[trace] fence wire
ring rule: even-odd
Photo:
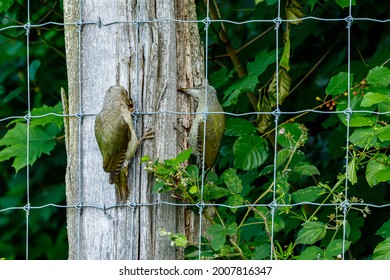
[[[204,25],[205,35],[205,57],[208,58],[209,32],[209,26],[213,23],[227,23],[235,25],[242,25],[258,23],[269,23],[274,25],[276,50],[275,57],[276,84],[278,85],[279,73],[279,56],[278,52],[281,24],[289,22],[302,21],[344,22],[347,30],[347,57],[348,86],[347,92],[348,102],[347,109],[340,111],[324,111],[312,109],[301,110],[290,112],[281,110],[279,99],[279,87],[276,85],[276,108],[269,112],[254,112],[240,113],[220,112],[226,115],[237,117],[266,114],[274,116],[274,127],[276,132],[280,124],[280,115],[296,115],[309,113],[322,114],[345,114],[347,124],[345,150],[345,174],[348,174],[350,154],[349,155],[350,119],[352,114],[369,113],[377,116],[390,114],[390,112],[380,112],[365,110],[351,110],[351,79],[351,29],[354,22],[366,22],[389,23],[390,19],[360,18],[352,16],[352,0],[349,5],[348,16],[343,18],[325,18],[309,16],[293,20],[281,19],[281,0],[278,0],[278,7],[275,18],[263,20],[254,19],[245,21],[235,21],[223,19],[211,19],[209,10],[210,4],[207,0],[206,18],[199,20],[182,20],[169,18],[160,20],[137,20],[104,22],[99,18],[95,21],[83,21],[83,0],[79,0],[79,10],[80,18],[75,22],[55,22],[51,21],[38,24],[31,23],[30,14],[30,1],[27,0],[27,19],[25,24],[5,26],[0,26],[0,32],[12,29],[24,29],[26,34],[27,90],[27,114],[23,116],[10,116],[0,119],[0,123],[17,119],[23,119],[27,121],[27,125],[26,184],[26,204],[22,206],[16,206],[0,209],[0,213],[12,211],[24,211],[26,218],[26,259],[29,259],[29,215],[31,211],[48,207],[65,208],[74,208],[78,210],[78,234],[77,241],[80,241],[80,217],[82,208],[92,208],[104,211],[120,207],[128,207],[132,209],[131,216],[131,230],[133,227],[136,208],[141,207],[150,207],[158,205],[169,205],[175,207],[191,207],[196,206],[199,210],[200,221],[199,238],[199,259],[201,259],[201,246],[203,208],[210,206],[237,209],[263,206],[270,209],[271,217],[271,238],[270,253],[271,259],[275,258],[273,249],[274,243],[275,212],[278,208],[287,207],[293,207],[306,205],[319,206],[340,207],[343,211],[343,242],[342,259],[345,259],[346,224],[347,210],[352,207],[365,208],[383,208],[390,207],[390,203],[380,205],[361,202],[352,202],[348,200],[349,181],[346,175],[344,193],[345,200],[339,203],[325,203],[305,202],[286,204],[278,204],[276,196],[277,168],[276,163],[277,149],[274,149],[273,160],[273,198],[271,203],[263,204],[256,203],[233,206],[224,204],[212,203],[204,203],[203,196],[205,166],[203,161],[202,166],[201,199],[197,204],[183,203],[174,203],[166,201],[157,201],[149,203],[140,203],[134,200],[127,204],[95,205],[83,203],[81,195],[83,186],[81,165],[82,157],[82,135],[79,129],[78,142],[78,164],[79,168],[78,179],[78,203],[71,205],[60,205],[51,203],[42,205],[30,205],[30,171],[29,166],[30,128],[29,124],[32,119],[53,116],[64,118],[76,118],[80,129],[84,117],[90,116],[95,117],[94,113],[86,112],[80,107],[77,114],[56,114],[52,113],[39,115],[31,115],[30,76],[30,30],[35,28],[63,26],[77,26],[78,32],[79,51],[82,44],[81,36],[83,27],[89,25],[100,29],[108,26],[121,24],[126,25],[130,24],[136,26],[136,42],[138,42],[139,26],[143,24],[164,23],[176,24],[185,23],[195,23]],[[180,115],[197,114],[163,110],[154,112],[140,111],[136,109],[136,115],[158,115],[171,114]],[[82,105],[82,67],[79,67],[79,88],[79,105]],[[205,58],[205,80],[208,81],[208,60]],[[133,249],[133,235],[130,233],[130,253]],[[275,133],[274,143],[278,143],[278,133]],[[136,73],[139,68],[137,56],[136,61]],[[206,108],[204,114],[216,113],[210,112]],[[204,132],[208,122],[204,122]],[[81,54],[78,59],[81,66]],[[80,259],[80,250],[77,255]],[[205,96],[207,105],[207,93]],[[135,93],[135,98],[139,95]],[[138,104],[137,99],[134,104]],[[136,77],[138,83],[138,75]]]

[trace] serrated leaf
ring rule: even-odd
[[[227,94],[226,93],[228,91],[225,91],[225,97],[226,100],[222,103],[222,107],[226,107],[237,104],[238,100],[238,98],[241,94],[241,91],[237,89],[236,89],[231,92],[228,90],[231,93]]]
[[[383,224],[377,231],[376,234],[382,236],[380,237],[386,238],[390,237],[390,220],[389,220]]]
[[[256,127],[250,122],[244,119],[238,118],[231,118],[226,121],[226,129],[225,134],[229,136],[242,136],[247,134],[251,134],[256,132]]]
[[[332,95],[332,96],[341,94],[345,92],[348,88],[349,87],[348,82],[348,73],[342,72],[341,72],[336,75],[332,77],[325,91],[327,95]],[[353,82],[353,78],[351,74],[351,85]]]
[[[377,245],[377,246],[374,250],[372,258],[374,260],[390,260],[390,238],[388,238],[386,239]]]
[[[242,184],[241,180],[237,174],[235,169],[229,168],[231,169],[226,170],[221,176],[221,178],[224,182],[229,190],[233,193],[235,194],[241,192],[243,187]]]
[[[390,102],[390,98],[389,94],[377,92],[367,92],[363,97],[361,104],[362,107],[368,107],[384,102]]]
[[[276,156],[276,168],[280,167],[281,165],[285,163],[287,159],[291,156],[292,151],[287,149],[283,149],[279,151]]]
[[[228,74],[228,70],[227,67],[223,67],[219,70],[214,72],[209,75],[210,85],[211,83],[214,87],[214,88],[218,90],[218,89],[226,84],[233,76],[233,74],[236,70],[236,68],[232,69]]]
[[[258,83],[258,78],[267,68],[270,64],[275,63],[275,55],[276,55],[274,51],[267,52],[267,50],[261,50],[255,57],[255,61],[247,63],[247,75],[239,79],[230,86],[225,92],[224,100],[226,100],[222,106],[228,106],[236,103],[239,95],[242,93],[249,91],[254,91],[254,89]]]
[[[311,247],[307,247],[298,258],[300,260],[317,260],[322,258],[324,254],[322,249],[316,246],[309,246]]]
[[[326,248],[325,253],[326,256],[329,257],[335,257],[343,253],[343,240],[339,239],[333,239]],[[346,240],[345,241],[344,249],[347,251],[350,245],[352,243]]]
[[[266,141],[262,138],[256,135],[248,135],[240,137],[236,140],[233,146],[233,153],[235,158],[234,163],[234,167],[244,170],[248,170],[256,168],[263,164],[267,158],[268,154],[268,147]]]
[[[27,124],[23,123],[17,123],[14,128],[8,131],[4,137],[0,141],[0,146],[6,146],[0,152],[0,161],[2,161],[14,158],[12,166],[14,167],[16,172],[27,165]],[[53,149],[55,145],[55,139],[60,130],[53,124],[49,124],[44,127],[38,126],[30,127],[29,136],[29,164],[32,165],[42,154],[46,154],[50,155],[50,153]]]
[[[317,186],[312,186],[304,189],[299,190],[292,193],[292,198],[296,203],[307,202],[312,202],[318,199],[322,194],[326,193],[326,191],[324,188]]]
[[[311,245],[325,237],[326,233],[326,226],[324,223],[315,221],[316,222],[307,222],[303,224],[303,229],[299,230],[297,238],[295,243],[298,244],[306,244]]]
[[[383,66],[377,66],[369,71],[366,79],[369,84],[374,86],[381,87],[387,87],[390,83],[390,69],[387,68]]]

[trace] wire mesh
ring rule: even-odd
[[[81,163],[82,157],[82,138],[81,129],[79,129],[78,142],[79,149],[78,160],[78,203],[71,205],[60,205],[51,203],[42,205],[30,205],[30,175],[29,171],[30,123],[31,119],[53,116],[65,118],[77,118],[79,128],[85,116],[95,116],[95,114],[83,111],[82,105],[82,68],[79,66],[79,112],[75,114],[55,114],[31,115],[30,72],[29,66],[30,62],[30,30],[34,28],[58,26],[77,26],[79,34],[78,44],[80,50],[83,43],[81,37],[84,26],[89,25],[100,29],[108,26],[120,24],[130,24],[136,26],[136,41],[138,41],[139,31],[139,25],[163,22],[171,24],[192,23],[203,24],[205,33],[205,57],[208,58],[209,32],[209,26],[213,23],[227,23],[235,25],[244,25],[256,23],[263,23],[274,24],[275,36],[275,62],[276,84],[278,84],[279,74],[279,50],[280,28],[283,23],[295,21],[281,18],[281,0],[278,1],[278,7],[275,18],[264,20],[255,19],[244,21],[235,21],[223,19],[214,20],[210,18],[209,1],[207,1],[206,19],[200,20],[181,20],[175,19],[153,20],[134,20],[124,21],[102,22],[100,18],[96,21],[83,22],[83,1],[79,0],[79,7],[80,19],[76,22],[46,22],[32,25],[30,17],[30,1],[27,1],[27,23],[23,24],[0,27],[0,32],[12,29],[25,29],[26,33],[27,91],[27,114],[23,116],[10,116],[0,119],[0,123],[16,119],[26,119],[27,125],[26,184],[26,204],[22,206],[16,206],[0,209],[0,213],[12,211],[24,211],[26,222],[26,259],[29,259],[29,230],[30,226],[29,215],[31,211],[48,207],[65,208],[74,208],[78,210],[78,228],[80,229],[80,217],[82,208],[92,208],[104,211],[118,207],[128,207],[132,208],[131,223],[133,229],[134,215],[138,207],[148,207],[165,204],[175,207],[188,207],[195,206],[199,209],[200,223],[198,247],[202,247],[202,217],[204,208],[209,206],[236,209],[263,206],[270,209],[271,217],[271,240],[270,253],[271,259],[275,258],[273,249],[274,245],[274,224],[275,214],[278,208],[300,206],[305,205],[339,207],[343,210],[343,242],[342,259],[344,259],[346,233],[347,209],[353,207],[387,208],[390,204],[379,205],[361,202],[349,202],[349,180],[345,178],[344,194],[345,200],[339,203],[323,203],[305,202],[285,204],[278,204],[276,196],[277,190],[277,165],[273,164],[273,179],[272,190],[273,198],[271,203],[263,204],[247,204],[234,206],[215,203],[210,204],[203,201],[203,193],[205,168],[204,161],[202,165],[201,199],[197,204],[183,203],[175,203],[164,201],[159,201],[148,203],[139,203],[133,199],[129,204],[97,205],[91,205],[83,203],[81,194],[83,190]],[[352,2],[350,0],[348,16],[343,18],[323,18],[310,16],[301,18],[298,21],[345,22],[347,30],[348,43],[346,47],[348,54],[347,64],[348,84],[347,96],[348,100],[347,109],[343,111],[327,111],[308,109],[290,112],[281,110],[279,99],[279,87],[276,87],[276,108],[269,112],[254,112],[238,113],[222,112],[227,115],[237,117],[266,114],[274,116],[274,127],[276,132],[280,124],[280,115],[296,115],[308,113],[321,114],[345,114],[347,124],[345,150],[345,174],[348,174],[350,154],[348,147],[350,143],[350,118],[352,114],[367,113],[375,115],[383,115],[390,114],[390,112],[380,112],[365,110],[351,110],[351,82],[350,78],[351,68],[351,32],[354,22],[368,22],[389,23],[390,19],[360,18],[353,17],[352,8]],[[184,115],[189,113],[170,111],[144,112],[137,109],[135,116],[150,115],[162,115],[167,114]],[[208,60],[205,58],[205,80],[208,81]],[[274,148],[273,162],[277,162],[277,150]],[[133,249],[133,235],[131,233],[130,253]],[[275,133],[274,143],[278,143],[278,133]],[[136,62],[136,72],[140,71],[137,57]],[[204,130],[206,131],[207,122],[204,122]],[[209,113],[206,105],[205,116]],[[78,59],[81,66],[81,54]],[[77,235],[80,242],[80,230]],[[199,259],[201,259],[201,252],[199,248]],[[207,105],[207,94],[205,94],[206,101]],[[77,255],[80,257],[80,250]]]

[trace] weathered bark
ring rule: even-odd
[[[152,1],[144,0],[138,1],[122,0],[114,1],[82,1],[81,18],[84,23],[101,21],[102,27],[95,24],[82,24],[79,49],[78,25],[68,25],[65,31],[68,77],[69,84],[66,113],[78,116],[66,118],[65,127],[68,163],[66,176],[67,204],[81,206],[68,209],[67,218],[69,246],[69,259],[173,259],[182,258],[180,251],[176,251],[167,238],[159,235],[159,228],[172,232],[183,232],[186,223],[187,234],[196,231],[196,216],[189,214],[184,207],[177,207],[164,204],[146,205],[159,201],[176,202],[168,195],[152,194],[153,180],[140,163],[140,157],[144,155],[161,159],[175,157],[179,151],[188,146],[184,140],[189,126],[189,119],[169,113],[153,115],[139,115],[136,122],[136,130],[139,137],[149,128],[153,129],[156,135],[155,139],[144,141],[140,146],[130,167],[130,178],[131,192],[129,201],[145,205],[134,207],[109,207],[116,204],[115,187],[108,184],[108,176],[103,170],[101,156],[94,137],[94,117],[101,109],[104,95],[107,89],[114,84],[122,85],[129,90],[139,112],[175,111],[190,111],[189,99],[177,94],[177,87],[187,86],[200,83],[203,76],[203,63],[196,24],[165,22],[142,23],[136,24],[122,22],[142,20],[195,19],[195,5],[193,0],[184,1],[176,0],[176,5],[172,0]],[[65,22],[79,22],[79,0],[65,0],[64,5]],[[104,24],[118,22],[105,26]]]

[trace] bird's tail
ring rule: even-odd
[[[111,184],[115,184],[117,195],[119,199],[119,202],[124,203],[126,202],[130,194],[128,184],[128,168],[126,165],[122,165],[122,167],[117,169],[115,172],[111,172],[110,175],[110,182]]]

